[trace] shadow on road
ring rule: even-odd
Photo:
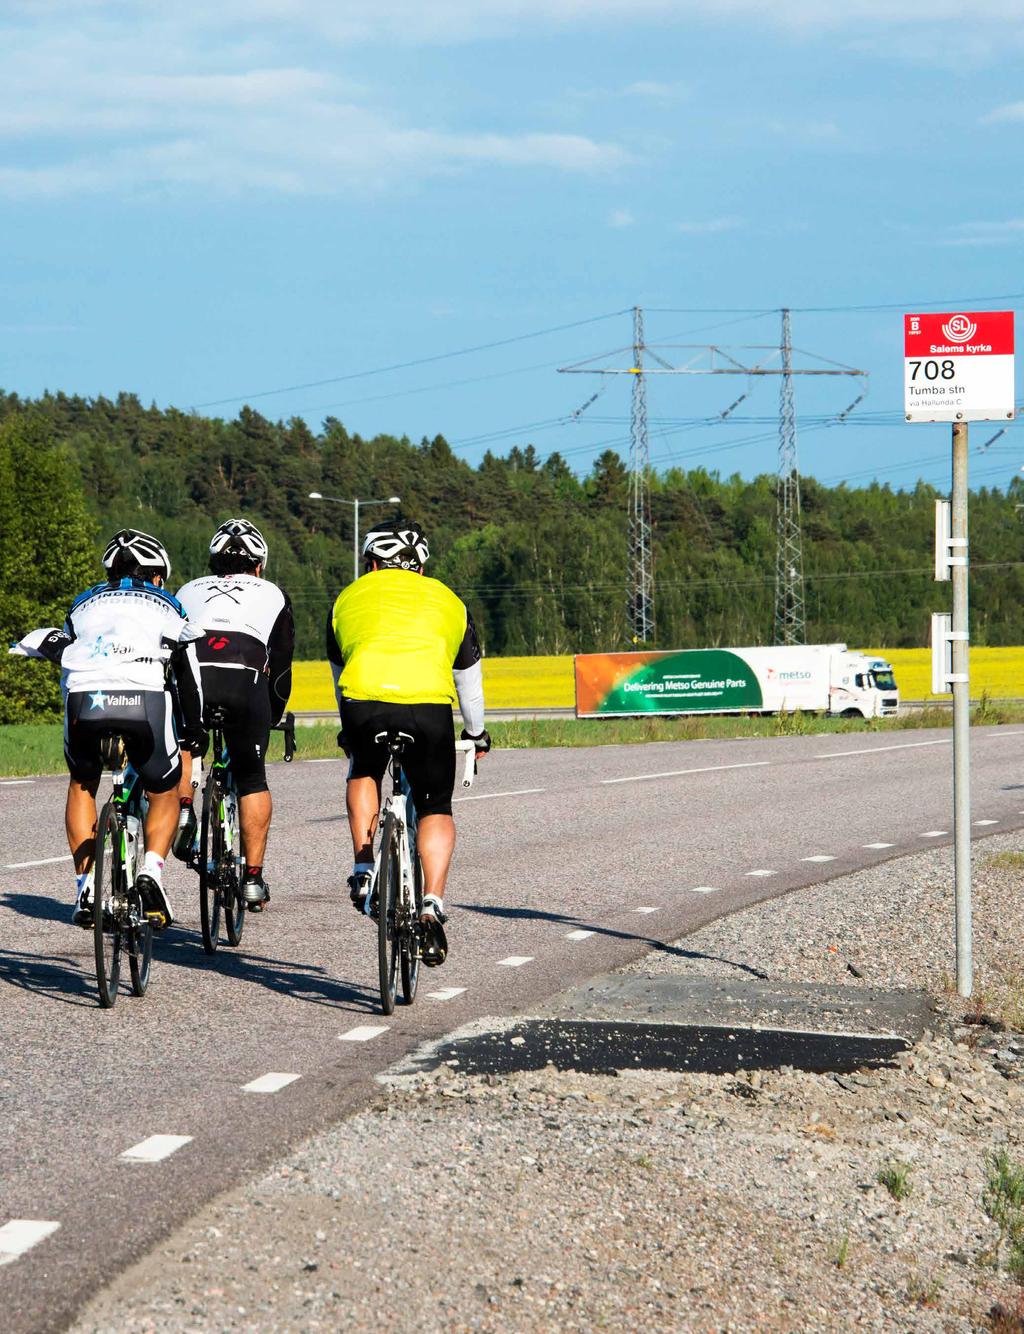
[[[584,929],[616,939],[637,941],[646,945],[652,950],[679,958],[694,960],[703,960],[721,963],[766,981],[768,975],[757,969],[740,962],[689,950],[643,935],[602,926],[573,916],[528,908],[463,903],[455,905],[464,910],[486,916],[500,917],[516,920],[533,920],[559,923],[575,929]]]
[[[165,965],[222,974],[227,986],[234,979],[312,1004],[340,1008],[373,1011],[379,1006],[377,993],[330,976],[323,968],[232,949],[221,949],[214,957],[205,956],[198,931],[175,927],[169,936],[156,940],[153,963],[157,971]],[[0,982],[62,1002],[77,1005],[95,1003],[95,984],[91,970],[83,971],[80,962],[69,956],[34,954],[0,949]],[[58,922],[75,931],[69,922],[70,904],[47,896],[6,891],[0,898],[0,908],[7,908],[29,919]]]

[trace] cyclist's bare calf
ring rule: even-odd
[[[75,862],[76,873],[81,876],[91,870],[95,857],[95,841],[97,821],[96,797],[100,779],[81,781],[72,777],[69,782],[66,810],[66,828],[69,847]],[[173,788],[165,793],[147,793],[149,808],[145,823],[146,848],[162,859],[166,858],[177,824],[179,806],[176,792]]]
[[[442,900],[456,840],[455,825],[451,815],[432,814],[420,817],[417,826],[417,851],[422,861],[425,893]],[[381,786],[373,777],[359,777],[347,781],[346,800],[355,863],[367,865],[373,862],[373,839],[378,823],[381,799]]]
[[[263,866],[267,841],[272,817],[272,799],[269,789],[239,797],[239,812],[243,855],[248,866]],[[182,776],[177,792],[178,798],[182,800],[193,798],[192,777],[192,755],[185,750],[182,754]]]

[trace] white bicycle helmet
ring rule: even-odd
[[[421,569],[430,556],[426,538],[415,524],[400,519],[381,523],[368,531],[363,542],[362,553],[365,561],[373,560],[385,568]]]
[[[254,524],[244,519],[232,519],[221,524],[214,534],[210,544],[210,566],[214,573],[240,572],[246,568],[266,564],[268,556],[268,546],[261,532]]]
[[[135,529],[122,529],[111,538],[103,554],[102,563],[112,579],[119,579],[124,577],[159,575],[168,578],[171,571],[170,559],[164,546],[153,536]]]

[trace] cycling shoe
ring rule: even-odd
[[[422,939],[421,958],[425,966],[436,967],[444,963],[448,953],[448,943],[443,927],[447,919],[439,899],[432,895],[424,896],[420,920]]]
[[[262,912],[270,901],[270,891],[268,886],[261,875],[246,875],[242,887],[242,891],[247,910],[251,912]]]
[[[135,887],[141,899],[144,914],[150,921],[155,931],[163,931],[174,923],[174,917],[169,900],[163,887],[151,876],[141,872],[136,878]]]

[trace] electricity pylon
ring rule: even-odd
[[[866,378],[867,372],[805,353],[824,365],[794,367],[789,308],[782,310],[782,345],[748,345],[730,349],[715,345],[646,344],[641,309],[635,307],[632,358],[629,367],[594,365],[615,353],[608,353],[559,369],[560,373],[615,375],[633,374],[630,464],[628,576],[630,632],[634,643],[647,643],[654,639],[654,577],[650,511],[650,472],[645,379],[651,375],[708,375],[781,376],[780,404],[774,635],[777,643],[804,643],[805,628],[799,482],[793,377],[800,374]],[[686,365],[673,366],[659,354],[658,348],[684,350],[692,354]],[[715,418],[708,418],[708,425],[725,420],[745,397],[743,393]],[[835,420],[844,420],[864,396],[864,390]],[[767,354],[751,364],[735,354],[752,352]],[[708,365],[695,364],[706,356]],[[778,358],[780,365],[767,364]]]
[[[655,638],[653,559],[650,502],[650,464],[643,360],[644,350],[644,332],[642,309],[634,307],[633,366],[628,526],[627,585],[627,610],[632,643],[649,645]]]
[[[804,589],[800,508],[800,492],[793,383],[790,311],[786,307],[782,312],[781,368],[775,576],[774,639],[777,645],[805,644]]]

